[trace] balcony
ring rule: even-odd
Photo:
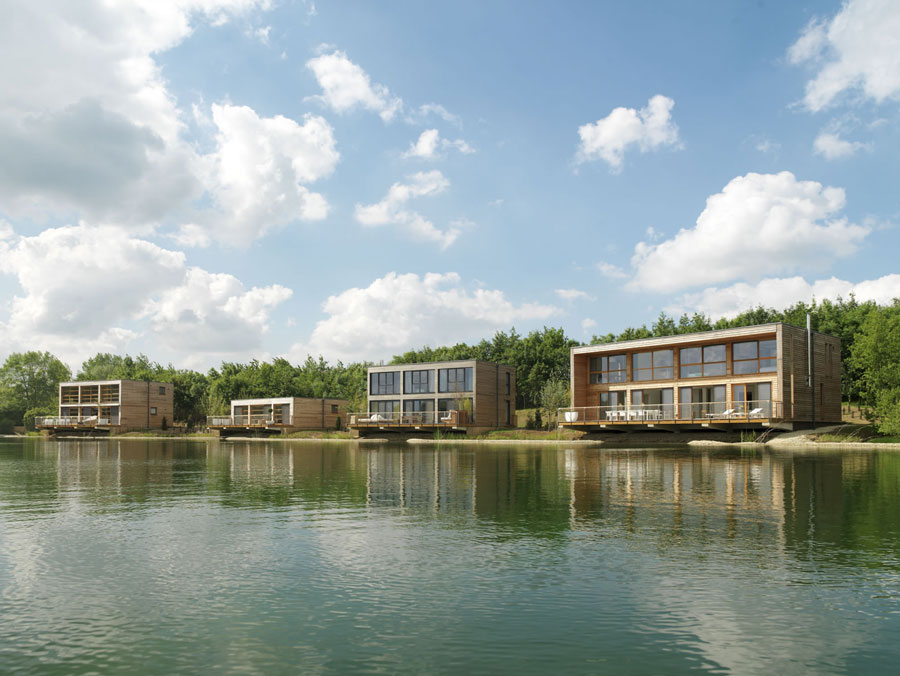
[[[119,424],[119,416],[113,416],[105,417],[97,416],[39,416],[35,418],[35,429],[57,429],[61,428],[72,429],[82,429],[114,426]]]
[[[699,425],[703,427],[754,423],[765,424],[783,419],[781,402],[766,400],[756,400],[737,403],[721,402],[687,403],[677,405],[671,404],[658,404],[558,408],[558,420],[560,426],[576,428],[588,427],[626,426],[631,425],[652,427],[658,424],[669,425]]]
[[[378,429],[397,428],[419,429],[424,428],[451,428],[468,426],[468,411],[449,410],[451,411],[396,412],[390,413],[371,412],[351,415],[350,428],[374,428]]]
[[[290,426],[290,423],[285,423],[281,418],[268,414],[239,415],[229,416],[207,416],[207,426],[212,428],[219,427],[236,427],[245,428],[252,427],[265,428],[273,426]]]

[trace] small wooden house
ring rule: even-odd
[[[229,416],[209,416],[208,427],[222,436],[250,433],[283,434],[308,430],[341,430],[347,423],[347,401],[342,399],[322,398],[284,397],[280,398],[267,398],[232,400]]]
[[[35,428],[54,433],[90,430],[105,433],[115,433],[140,430],[163,430],[174,423],[174,388],[172,383],[129,380],[118,380],[65,382],[59,384],[59,408],[57,416],[40,417],[35,420]]]
[[[361,437],[373,432],[396,431],[417,432],[444,429],[466,434],[478,434],[491,429],[515,426],[516,372],[515,367],[477,360],[458,360],[453,361],[369,367],[368,372],[368,409],[367,413],[354,415],[349,426]]]

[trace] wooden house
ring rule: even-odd
[[[347,401],[342,399],[321,398],[282,397],[280,398],[267,398],[232,400],[228,416],[208,416],[208,427],[222,436],[226,436],[251,433],[282,434],[308,430],[341,430],[347,423]]]
[[[516,372],[514,367],[476,360],[451,361],[369,367],[368,372],[368,411],[351,417],[351,429],[362,436],[374,432],[394,431],[417,432],[444,429],[459,433],[476,434],[492,429],[515,426]]]
[[[805,329],[782,323],[771,324],[571,348],[571,407],[560,411],[560,424],[570,428],[592,430],[635,428],[666,430],[706,428],[721,429],[777,427],[787,429],[823,423],[836,423],[841,421],[841,354],[839,338],[813,331],[809,337]],[[808,343],[811,339],[813,360],[809,360]]]
[[[40,417],[35,420],[35,428],[54,433],[85,430],[106,433],[115,433],[140,430],[162,430],[174,424],[174,388],[172,383],[129,380],[116,380],[64,382],[59,384],[59,407],[57,416]]]

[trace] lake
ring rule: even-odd
[[[649,450],[532,445],[382,445],[339,442],[0,439],[0,673],[186,673],[678,674],[691,672],[759,674],[897,673],[900,654],[900,455],[897,451],[796,451],[678,448]]]

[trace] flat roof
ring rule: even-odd
[[[387,369],[391,370],[404,369],[411,367],[436,367],[444,365],[479,364],[509,368],[515,370],[514,366],[506,364],[478,359],[463,359],[461,360],[433,361],[431,362],[417,362],[398,364],[390,364],[368,367],[369,371],[376,369]]]
[[[97,385],[116,384],[125,382],[136,383],[145,383],[163,385],[173,385],[173,383],[165,381],[150,381],[130,379],[114,379],[110,380],[73,381],[64,382],[60,382],[59,386]]]

